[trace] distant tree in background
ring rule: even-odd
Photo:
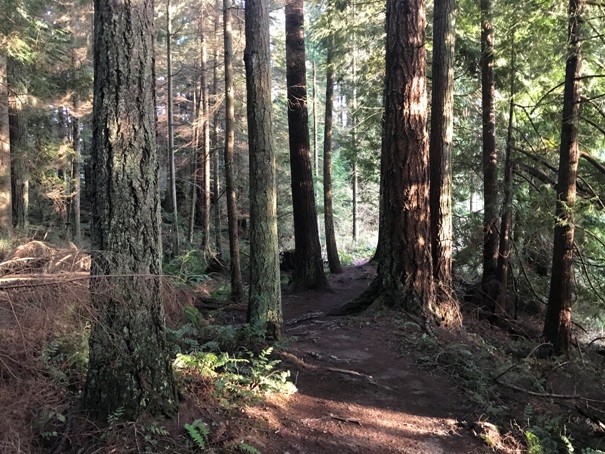
[[[230,247],[231,293],[233,300],[241,300],[244,296],[244,291],[242,277],[238,225],[238,216],[236,196],[234,160],[235,122],[235,87],[234,83],[231,5],[230,0],[223,0],[224,52],[225,76],[225,110],[226,114],[224,155],[226,179],[225,187],[227,202],[229,243]]]
[[[493,307],[493,294],[490,290],[496,275],[498,252],[498,214],[499,210],[498,201],[498,183],[496,133],[496,126],[494,64],[494,34],[493,11],[493,0],[480,0],[481,16],[481,60],[482,121],[483,179],[484,177],[483,194],[484,215],[483,220],[484,241],[483,248],[483,286],[484,298],[488,306]]]
[[[0,47],[0,231],[3,237],[9,237],[12,233],[12,227],[13,223],[12,216],[11,173],[11,159],[10,140],[9,117],[9,104],[8,75],[7,58]]]
[[[324,272],[319,235],[313,181],[308,120],[304,28],[303,0],[288,0],[285,7],[286,23],[286,54],[288,105],[288,122],[294,227],[296,264],[292,278],[291,291],[297,291],[328,287],[328,283]]]
[[[334,224],[332,181],[332,146],[333,124],[334,78],[333,57],[333,51],[330,44],[328,44],[326,63],[326,89],[325,112],[324,143],[323,181],[324,187],[324,215],[325,225],[326,247],[328,258],[328,264],[332,273],[342,273],[342,269],[338,253]]]
[[[578,127],[580,103],[580,79],[582,36],[581,28],[584,0],[570,0],[569,7],[568,43],[564,89],[562,122],[555,222],[551,282],[543,336],[553,345],[556,354],[568,354],[571,344],[571,329],[572,319],[571,310],[574,288],[573,262],[574,248],[574,208],[576,204],[576,189],[577,171],[580,154],[578,139]]]

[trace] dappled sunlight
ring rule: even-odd
[[[453,431],[457,430],[455,419],[448,417],[425,416],[373,406],[369,406],[327,399],[320,399],[300,393],[286,399],[279,397],[269,399],[270,405],[264,408],[248,407],[245,411],[249,416],[263,421],[268,432],[272,433],[271,437],[279,437],[293,447],[303,442],[306,447],[311,443],[321,443],[321,446],[331,445],[341,452],[391,452],[395,450],[399,452],[430,453],[434,454],[450,452],[440,439],[451,437]],[[297,415],[295,420],[288,421],[288,415]]]

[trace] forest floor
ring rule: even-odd
[[[449,376],[433,368],[419,365],[419,353],[403,336],[408,319],[390,314],[370,314],[354,317],[327,317],[326,313],[356,296],[367,287],[375,275],[374,266],[362,263],[344,268],[344,273],[330,276],[331,291],[314,291],[283,296],[284,315],[287,335],[294,341],[281,355],[298,389],[291,397],[270,399],[264,406],[247,408],[248,414],[265,422],[265,435],[254,441],[262,453],[357,453],[464,454],[490,452],[484,443],[469,430],[475,418],[473,406]]]
[[[543,312],[528,313],[520,303],[518,317],[496,325],[472,302],[463,303],[464,327],[455,330],[436,328],[433,336],[426,333],[415,318],[401,311],[368,312],[348,317],[329,317],[326,313],[359,295],[375,278],[375,267],[362,261],[344,269],[344,273],[330,276],[331,290],[282,295],[287,340],[266,361],[281,360],[277,368],[290,371],[297,393],[261,395],[243,376],[233,397],[219,391],[217,376],[230,369],[215,369],[209,376],[195,369],[179,371],[183,401],[176,419],[98,424],[89,420],[79,411],[78,398],[86,377],[88,336],[94,312],[90,306],[88,279],[90,257],[74,247],[60,248],[34,240],[18,248],[0,264],[0,409],[0,453],[131,453],[154,452],[185,453],[200,452],[187,430],[187,424],[201,420],[209,432],[205,439],[210,452],[260,452],[264,454],[360,453],[459,454],[496,452],[502,454],[531,453],[604,454],[605,440],[605,334],[575,325],[573,353],[568,357],[551,357],[543,351],[546,345],[540,337]],[[218,275],[194,285],[176,283],[176,278],[166,278],[165,303],[172,348],[195,355],[203,350],[204,342],[226,340],[220,351],[233,356],[234,365],[267,346],[240,341],[246,305],[213,298],[225,287],[226,277]],[[258,363],[263,374],[275,374],[266,363]],[[246,400],[252,391],[258,398]]]

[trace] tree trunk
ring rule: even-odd
[[[235,138],[234,129],[234,83],[232,37],[232,30],[230,0],[223,0],[224,28],[224,51],[225,73],[225,104],[226,109],[225,132],[225,146],[224,155],[226,179],[226,188],[231,268],[231,291],[233,300],[241,300],[244,296],[241,268],[237,220],[238,215],[236,203],[236,196],[234,176],[234,142]]]
[[[9,115],[7,57],[0,52],[0,235],[5,238],[11,236],[13,224],[12,215],[11,174],[11,161],[10,138]]]
[[[294,292],[318,288],[328,288],[328,283],[323,268],[317,218],[310,151],[306,84],[303,0],[289,0],[285,6],[286,26],[286,47],[288,119],[291,175],[294,220],[296,265],[290,290]]]
[[[171,48],[172,32],[171,11],[170,0],[167,0],[167,34],[166,38],[167,46],[167,114],[168,154],[170,178],[170,188],[172,204],[172,254],[177,257],[180,253],[179,236],[177,195],[176,188],[176,174],[174,154],[174,129],[173,114],[172,57]]]
[[[25,99],[25,90],[22,80],[22,66],[16,60],[9,60],[8,86],[10,87],[9,104],[10,146],[11,168],[12,214],[12,226],[22,231],[27,227],[29,198],[28,193],[29,186],[26,149],[27,143],[26,120],[23,109],[23,103]]]
[[[334,81],[334,74],[332,54],[332,43],[328,44],[326,67],[326,98],[325,102],[324,151],[323,173],[324,191],[324,211],[326,242],[326,246],[330,271],[333,273],[342,273],[342,269],[339,258],[335,236],[332,200],[332,143],[333,121],[333,103]]]
[[[352,102],[352,126],[351,130],[352,144],[352,240],[355,245],[358,240],[358,172],[356,155],[357,151],[357,112],[358,108],[357,89],[357,48],[355,35],[353,35],[352,60],[352,83],[353,87]],[[354,2],[352,8],[354,17],[355,15],[355,4]]]
[[[504,189],[503,210],[500,231],[498,262],[497,273],[498,289],[495,301],[495,309],[497,314],[506,316],[510,311],[511,307],[508,295],[508,277],[509,267],[510,245],[512,231],[513,199],[513,165],[512,154],[513,148],[514,106],[515,54],[514,31],[511,31],[511,50],[510,96],[509,105],[509,114],[505,160]]]
[[[498,192],[497,169],[497,156],[495,126],[494,85],[494,54],[493,5],[492,0],[480,0],[481,16],[481,62],[482,84],[482,115],[483,125],[482,129],[483,141],[484,205],[483,229],[484,233],[483,262],[483,278],[484,290],[488,288],[490,283],[496,276],[498,249]],[[485,296],[489,299],[493,296],[489,290]],[[488,305],[493,308],[493,301],[488,301]]]
[[[203,147],[201,155],[201,166],[203,173],[203,205],[202,203],[203,210],[202,214],[203,224],[203,238],[202,247],[206,256],[210,256],[211,249],[210,228],[211,224],[210,213],[211,206],[210,177],[210,129],[209,120],[210,116],[209,107],[209,94],[207,84],[206,72],[207,68],[207,40],[201,24],[201,65],[200,69],[201,73],[200,81],[201,85],[201,99],[203,126]]]
[[[430,154],[430,178],[431,244],[433,267],[433,275],[438,293],[438,302],[443,316],[453,323],[461,321],[460,309],[451,289],[452,281],[452,247],[453,243],[452,212],[452,170],[451,165],[452,155],[454,101],[453,97],[454,89],[455,7],[455,0],[436,0],[434,7],[434,26],[431,107]]]
[[[81,145],[80,120],[77,113],[72,118],[72,124],[73,128],[72,139],[74,155],[73,160],[72,190],[73,226],[74,241],[76,245],[80,247],[82,245],[81,226],[81,184],[80,180],[81,166]],[[74,108],[77,109],[79,103],[76,99],[74,102]]]
[[[250,160],[250,287],[248,314],[248,323],[260,327],[270,339],[280,339],[283,335],[283,325],[281,299],[277,218],[276,165],[273,141],[273,127],[268,0],[247,0],[245,10],[246,38],[245,59],[247,91],[247,108]]]
[[[553,344],[556,354],[568,354],[571,342],[571,307],[574,288],[573,283],[574,209],[576,197],[576,184],[579,155],[578,132],[578,119],[580,100],[580,84],[579,79],[581,64],[581,25],[584,0],[570,0],[569,9],[569,35],[564,92],[559,168],[557,187],[558,196],[556,205],[553,254],[552,269],[549,297],[544,329],[544,337]]]
[[[193,109],[192,136],[191,159],[191,187],[190,214],[187,239],[190,244],[193,244],[196,221],[198,186],[198,180],[199,168],[198,161],[199,139],[199,132],[200,104],[201,104],[197,86],[197,78],[196,76],[193,92]]]
[[[124,419],[133,420],[143,414],[174,414],[178,404],[169,351],[166,341],[161,287],[162,257],[158,171],[159,167],[156,140],[153,5],[150,0],[133,3],[120,0],[96,0],[94,26],[94,67],[95,71],[92,154],[93,193],[91,235],[92,262],[90,287],[92,302],[98,312],[94,318],[89,343],[90,350],[88,375],[82,398],[85,410],[106,421],[108,416],[121,412]]]
[[[319,175],[319,164],[318,141],[318,122],[317,107],[318,103],[317,96],[317,83],[316,79],[317,75],[316,66],[316,62],[314,58],[312,61],[313,92],[313,134],[313,152],[314,172],[316,177],[320,176]]]
[[[219,65],[218,42],[215,43],[214,57],[213,88],[215,99],[213,125],[213,141],[212,145],[213,165],[213,184],[214,214],[214,226],[215,246],[216,252],[218,257],[222,257],[221,212],[220,191],[220,163],[219,140],[219,84],[218,69]],[[214,27],[214,32],[215,40],[218,41],[219,23],[220,0],[217,0],[215,8],[216,12]]]
[[[358,312],[370,306],[388,305],[426,316],[437,314],[434,305],[434,288],[430,240],[429,183],[427,122],[425,31],[425,0],[403,2],[396,0],[388,0],[386,15],[386,59],[384,136],[381,157],[381,166],[384,192],[381,207],[382,228],[378,276],[366,291],[336,312],[342,314]]]

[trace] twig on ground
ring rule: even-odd
[[[315,311],[317,312],[312,312],[304,315],[298,318],[296,318],[287,322],[286,325],[289,326],[295,325],[303,322],[306,321],[318,318],[325,315],[325,313],[320,311]]]
[[[586,402],[590,402],[594,403],[605,404],[604,400],[593,399],[574,394],[573,395],[565,394],[544,393],[536,392],[522,388],[512,384],[504,383],[498,380],[497,382],[501,385],[507,387],[516,391],[522,392],[536,397],[557,399],[566,400],[580,400]]]
[[[547,343],[542,343],[533,348],[527,356],[520,361],[512,365],[503,372],[493,378],[494,381],[498,381],[499,377],[500,378],[514,368],[522,364],[526,360],[533,355],[533,353],[543,346],[550,345],[550,343],[546,342]]]
[[[330,418],[333,419],[344,422],[357,424],[360,426],[362,426],[361,422],[357,419],[344,417],[338,416],[339,415],[329,414]]]

